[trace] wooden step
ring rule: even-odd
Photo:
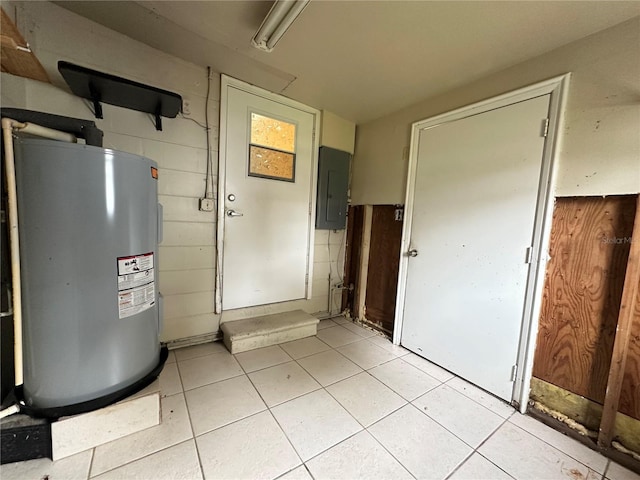
[[[221,323],[221,328],[225,345],[232,354],[278,344],[316,335],[319,319],[301,310],[286,312]]]

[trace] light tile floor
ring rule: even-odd
[[[220,342],[172,351],[159,380],[163,421],[160,425],[55,462],[44,459],[1,466],[0,473],[2,480],[136,479],[358,479],[505,479],[640,480],[639,476],[528,416],[520,415],[508,405],[450,373],[371,332],[341,318],[320,322],[318,336],[231,356]]]

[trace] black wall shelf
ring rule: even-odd
[[[148,113],[154,116],[157,130],[162,131],[162,117],[175,118],[182,108],[182,97],[178,94],[87,68],[63,61],[58,61],[58,69],[74,94],[80,97],[93,101],[95,118],[103,119],[101,102]]]

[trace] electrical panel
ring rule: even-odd
[[[316,218],[316,228],[338,230],[346,228],[346,217],[348,205],[348,189],[349,171],[351,155],[349,153],[328,147],[320,147],[319,155]]]

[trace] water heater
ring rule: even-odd
[[[116,396],[150,375],[161,364],[159,336],[161,325],[158,285],[158,245],[161,233],[161,209],[157,200],[157,164],[148,158],[93,146],[38,139],[18,138],[15,143],[22,292],[24,370],[23,397],[27,407],[61,412],[60,407],[86,406]]]

